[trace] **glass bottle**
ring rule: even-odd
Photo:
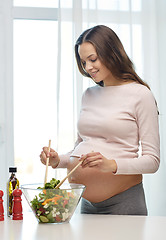
[[[9,167],[9,172],[10,176],[7,184],[7,215],[8,217],[12,216],[12,212],[13,200],[13,196],[12,194],[14,189],[19,188],[19,182],[17,178],[16,177],[17,168],[15,167]]]

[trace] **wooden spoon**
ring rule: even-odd
[[[45,172],[44,185],[44,187],[47,182],[48,169],[49,157],[46,159],[46,167]],[[51,141],[51,140],[49,140],[48,150],[50,153]]]
[[[70,175],[81,165],[83,160],[81,161],[69,172],[65,178],[61,181],[60,182],[55,188],[56,189],[58,189]]]

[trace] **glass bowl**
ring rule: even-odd
[[[38,187],[43,187],[43,184],[26,184],[21,186],[22,191],[25,197],[35,216],[39,223],[65,223],[69,222],[80,200],[85,189],[85,186],[80,184],[74,184],[66,183],[68,184],[64,184],[59,188],[61,189],[38,189]]]

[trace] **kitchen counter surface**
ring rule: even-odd
[[[158,217],[130,216],[122,216],[100,215],[93,215],[87,214],[85,215],[77,213],[74,214],[70,222],[71,223],[59,224],[39,224],[35,218],[32,212],[25,212],[22,220],[12,220],[5,216],[5,220],[0,222],[0,239],[5,240],[54,240],[93,240],[101,240],[101,239],[105,240],[109,239],[116,240],[162,240],[166,240],[166,217]]]

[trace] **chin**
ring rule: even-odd
[[[101,86],[104,86],[103,80],[97,81],[94,80],[95,83]]]
[[[101,80],[99,80],[92,78],[93,81],[97,84],[101,82]]]

